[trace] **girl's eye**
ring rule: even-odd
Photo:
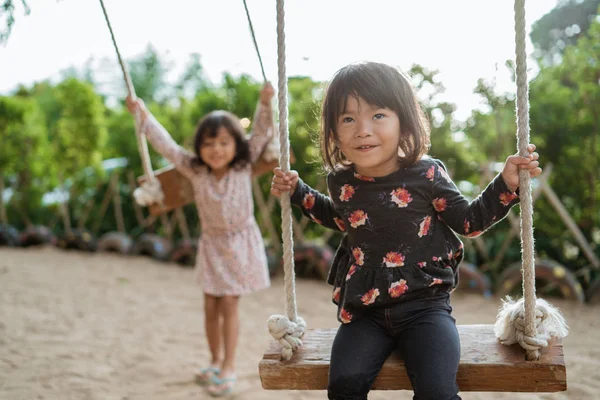
[[[353,122],[353,118],[351,117],[345,117],[342,119],[342,123],[349,123]]]
[[[385,115],[381,113],[377,113],[379,114],[375,114],[373,118],[374,119],[381,119],[385,117]]]

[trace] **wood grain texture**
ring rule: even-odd
[[[461,340],[461,359],[457,379],[460,391],[533,392],[554,392],[567,390],[566,370],[561,339],[552,341],[547,348],[541,349],[541,357],[539,361],[526,361],[524,351],[519,345],[505,346],[500,344],[493,333],[493,325],[466,325],[458,327]],[[316,329],[307,331],[303,339],[303,347],[288,361],[281,361],[279,343],[272,340],[259,365],[259,371],[263,388],[278,390],[326,390],[327,386],[331,347],[337,329]],[[395,353],[385,363],[373,386],[373,390],[412,390],[403,362]]]
[[[171,164],[154,172],[156,178],[159,180],[165,197],[162,205],[160,204],[151,204],[148,208],[151,215],[160,215],[193,202],[194,200],[192,187],[190,181],[184,176]],[[145,180],[145,175],[138,178],[138,183],[142,184]]]

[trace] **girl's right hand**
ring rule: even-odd
[[[277,166],[273,171],[274,175],[272,180],[271,189],[271,194],[279,198],[285,191],[290,192],[290,196],[295,192],[299,177],[298,172],[293,170],[285,173]]]
[[[144,102],[140,99],[136,97],[128,96],[127,96],[125,100],[125,102],[126,106],[130,113],[134,115],[139,112],[144,116],[145,116],[146,112],[146,108]]]

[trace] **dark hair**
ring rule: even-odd
[[[396,113],[400,121],[401,130],[400,135],[399,150],[403,154],[398,157],[403,166],[409,166],[413,164],[426,154],[430,146],[430,129],[428,121],[418,102],[413,88],[407,77],[397,69],[385,64],[373,62],[362,62],[348,65],[337,71],[327,88],[322,109],[322,131],[320,137],[320,145],[321,155],[326,169],[331,170],[350,164],[337,145],[338,141],[337,124],[340,115],[344,113],[349,96],[360,97],[372,106],[391,109]]]
[[[224,127],[235,140],[236,150],[235,156],[228,167],[242,168],[250,162],[250,152],[248,143],[246,139],[246,133],[237,116],[227,111],[221,110],[216,110],[205,115],[200,121],[197,126],[194,140],[194,152],[196,156],[192,160],[192,166],[204,166],[206,164],[200,155],[200,148],[207,138],[214,138],[218,135],[219,128]]]

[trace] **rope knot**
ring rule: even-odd
[[[268,320],[268,329],[273,338],[279,342],[282,347],[282,351],[281,355],[284,360],[289,360],[295,351],[303,345],[301,339],[304,334],[306,326],[306,322],[299,316],[296,321],[292,321],[287,317],[283,315],[272,315]]]
[[[162,190],[160,182],[156,178],[150,179],[142,183],[139,187],[134,190],[133,195],[136,202],[141,206],[148,206],[152,204],[158,203],[162,203],[164,199],[164,194]]]
[[[540,348],[548,346],[548,340],[553,337],[560,338],[567,336],[568,332],[568,327],[560,311],[543,299],[536,299],[535,316],[535,328],[536,334],[532,336],[526,333],[524,298],[514,301],[508,296],[498,314],[494,329],[496,336],[502,344],[509,345],[516,343],[520,344],[522,348],[529,352],[537,353]]]

